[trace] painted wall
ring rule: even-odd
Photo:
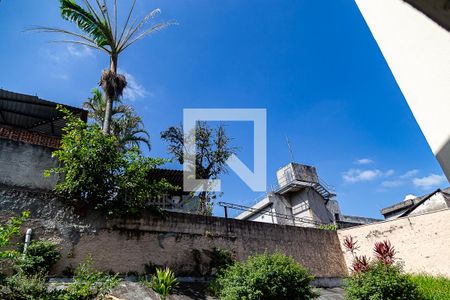
[[[395,248],[397,253],[396,257],[404,263],[405,271],[415,273],[419,273],[424,272],[436,275],[441,274],[450,277],[450,229],[449,225],[450,215],[450,209],[440,211],[417,216],[405,217],[390,221],[385,221],[373,224],[338,230],[338,235],[341,242],[342,251],[345,251],[342,246],[345,236],[352,236],[357,240],[360,247],[357,255],[365,255],[372,256],[374,244],[378,241],[389,240]],[[348,253],[344,253],[347,265],[351,265],[352,256]]]
[[[433,152],[436,156],[448,179],[450,180],[450,119],[448,115],[450,111],[450,33],[422,13],[405,2],[401,0],[355,0],[383,54],[398,84]]]
[[[28,143],[4,139],[0,139],[0,184],[38,189],[52,189],[52,188],[56,182],[56,178],[44,178],[43,174],[44,170],[49,169],[56,166],[56,162],[51,156],[51,154],[54,149],[42,146],[32,145]]]
[[[52,194],[5,188],[0,188],[0,200],[1,214],[11,211],[17,213],[26,209],[30,211],[32,218],[26,225],[34,230],[33,239],[49,238],[60,244],[64,256],[53,271],[60,275],[64,270],[75,266],[91,254],[97,268],[106,271],[143,273],[149,265],[167,265],[172,267],[178,275],[207,275],[211,273],[214,254],[214,248],[228,249],[234,253],[237,259],[242,260],[252,254],[279,251],[291,256],[297,261],[306,267],[317,277],[342,277],[348,274],[336,232],[309,228],[276,225],[263,223],[186,214],[169,213],[164,217],[148,215],[139,219],[127,219],[107,220],[103,217],[89,212],[75,214],[73,210],[64,205]]]

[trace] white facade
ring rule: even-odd
[[[450,180],[450,47],[450,33],[424,14],[402,0],[355,0],[386,60],[395,78],[427,141],[438,160],[448,179]],[[421,1],[420,5],[427,7],[438,4],[436,1]]]

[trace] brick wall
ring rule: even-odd
[[[242,260],[250,255],[258,253],[280,251],[291,256],[318,277],[344,277],[348,273],[341,250],[336,232],[316,229],[277,225],[238,220],[173,213],[169,213],[164,217],[148,214],[138,219],[121,219],[107,220],[102,216],[87,212],[81,216],[65,206],[52,194],[5,188],[0,188],[0,204],[3,212],[10,211],[19,212],[25,209],[29,209],[33,218],[26,226],[34,229],[34,238],[49,238],[59,243],[63,253],[63,258],[54,269],[54,273],[61,274],[66,270],[75,266],[90,254],[94,260],[97,268],[106,271],[143,273],[149,265],[171,266],[178,275],[193,276],[206,276],[211,273],[214,254],[214,248],[227,249],[234,253],[237,259]]]

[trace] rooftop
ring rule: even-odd
[[[64,116],[61,112],[56,109],[57,103],[42,99],[35,96],[17,93],[0,89],[0,127],[7,128],[24,130],[29,132],[33,132],[54,137],[61,137],[62,133],[62,129],[65,125]],[[63,105],[68,109],[83,120],[87,122],[87,111],[74,107]]]
[[[442,27],[448,31],[450,31],[450,0],[403,0],[423,13]]]
[[[443,192],[449,194],[450,194],[450,186],[449,188],[443,189],[444,190],[438,189],[436,190],[431,193],[411,199],[404,200],[388,207],[381,209],[381,213],[384,215],[400,210],[411,208],[417,205],[424,200],[425,200],[429,198],[438,192]]]

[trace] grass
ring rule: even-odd
[[[413,282],[417,284],[420,292],[425,300],[439,300],[450,299],[450,279],[442,276],[438,277],[424,274],[419,274],[417,275],[412,275],[411,278]]]

